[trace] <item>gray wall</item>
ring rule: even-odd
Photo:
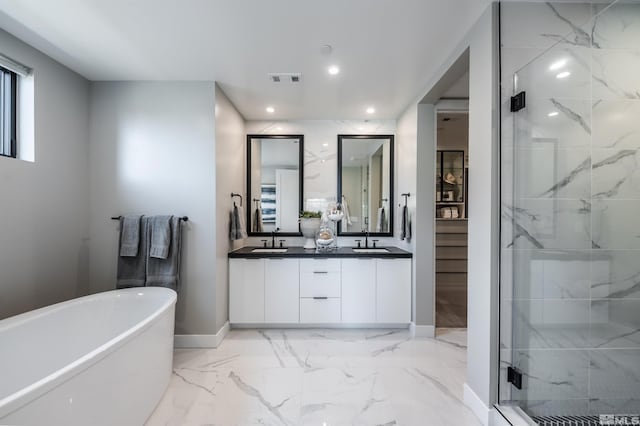
[[[0,200],[1,206],[0,239],[0,319],[71,298],[88,292],[88,192],[89,188],[87,163],[89,131],[88,127],[89,83],[82,77],[0,29],[0,49],[3,54],[34,68],[35,92],[35,163],[0,157]]]
[[[220,330],[228,320],[228,252],[243,245],[243,239],[232,243],[229,238],[230,216],[230,211],[233,201],[230,196],[231,192],[245,194],[245,170],[246,166],[245,153],[245,122],[242,116],[220,88],[216,84],[215,91],[215,155],[216,191],[215,195],[216,207],[215,229],[216,253],[216,278],[215,331]],[[239,199],[234,199],[239,205]],[[245,203],[248,197],[244,197]]]
[[[216,261],[216,235],[215,110],[215,88],[213,82],[96,82],[91,84],[90,155],[91,185],[91,209],[90,213],[91,243],[90,271],[92,292],[114,289],[115,284],[118,235],[118,222],[110,220],[110,216],[131,213],[188,215],[190,219],[183,227],[183,247],[182,280],[176,316],[176,334],[213,334],[216,330]]]

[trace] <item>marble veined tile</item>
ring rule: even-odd
[[[522,350],[514,351],[514,364],[523,374],[523,389],[512,389],[512,396],[514,400],[529,400],[533,401],[560,400],[587,398],[588,392],[589,353],[585,350],[557,350],[539,349],[537,350]]]
[[[590,398],[618,400],[640,395],[640,349],[601,349],[590,351]]]
[[[640,82],[637,77],[640,73],[640,51],[636,46],[636,49],[592,49],[592,56],[593,80],[592,96],[594,100],[605,99],[640,99]]]
[[[589,299],[591,280],[590,268],[591,264],[591,252],[576,250],[514,250],[509,258],[503,257],[503,261],[509,261],[513,263],[508,268],[517,271],[519,278],[513,282],[513,297],[517,299]]]
[[[626,149],[622,148],[614,149],[594,149],[592,153],[592,197],[600,199],[615,199],[640,200],[640,150],[636,149]]]
[[[598,48],[605,49],[637,48],[640,37],[640,3],[636,2],[618,2],[600,13],[595,20],[593,35],[593,39]]]
[[[550,2],[546,3],[526,2],[502,2],[501,7],[501,42],[503,47],[532,47],[547,48],[559,42],[565,45],[590,47],[592,39],[589,29],[584,29],[585,24],[589,24],[592,14],[591,6],[588,2],[574,3]]]
[[[598,298],[609,298],[614,299],[631,298],[640,299],[640,251],[634,250],[599,250],[594,252],[591,267],[591,297],[595,299]]]
[[[233,330],[217,349],[175,350],[173,376],[165,394],[146,425],[328,425],[423,425],[426,418],[443,425],[480,425],[479,421],[462,402],[462,390],[466,375],[466,332],[462,330],[441,330],[437,339],[412,339],[407,330]]]
[[[508,223],[512,230],[506,234],[510,240],[502,240],[506,248],[541,249],[588,249],[592,247],[591,236],[591,202],[586,200],[523,199],[515,201],[515,205],[503,206],[502,213],[503,223]]]
[[[584,348],[589,347],[589,324],[590,302],[586,300],[568,300],[515,300],[513,306],[514,347],[518,349],[539,348],[555,349],[562,348]]]
[[[592,132],[591,117],[591,101],[584,99],[562,99],[555,97],[528,100],[526,108],[514,114],[514,125],[516,126],[515,141],[516,148],[537,149],[561,149],[565,148],[578,149],[590,149]]]
[[[540,99],[554,99],[561,103],[566,99],[590,100],[591,96],[591,49],[584,47],[569,47],[557,46],[547,51],[516,72],[517,78],[516,91],[526,90],[527,94],[527,102]]]
[[[514,190],[519,198],[553,198],[572,199],[576,200],[589,198],[591,193],[591,150],[587,148],[563,149],[557,147],[556,140],[546,139],[548,147],[533,149],[517,149],[515,156],[517,174],[514,180]],[[537,145],[542,145],[541,139],[537,139]]]
[[[625,150],[629,149],[634,150],[640,149],[640,126],[637,119],[640,115],[640,100],[615,99],[613,100],[595,100],[592,107],[593,137],[592,141],[594,149],[612,149]]]
[[[640,314],[640,299],[601,299],[591,301],[590,328],[590,346],[597,348],[640,348]]]
[[[621,249],[640,249],[640,229],[637,225],[640,214],[640,200],[596,199],[592,201],[592,217],[593,247],[595,248],[616,250]]]

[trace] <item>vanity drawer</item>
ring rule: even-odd
[[[302,273],[309,272],[340,272],[340,259],[335,259],[321,258],[315,259],[300,259],[300,270]]]
[[[339,298],[341,295],[341,277],[339,272],[315,271],[311,272],[300,272],[300,297],[334,297]]]
[[[306,298],[300,298],[300,322],[312,324],[319,323],[340,323],[341,319],[341,302],[339,298],[326,298],[322,299]]]

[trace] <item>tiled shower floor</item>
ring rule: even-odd
[[[327,426],[350,425],[480,425],[479,421],[462,402],[462,392],[466,369],[466,330],[439,330],[437,339],[411,338],[407,330],[233,330],[218,349],[176,350],[170,386],[146,425],[308,425]]]

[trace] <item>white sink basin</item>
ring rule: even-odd
[[[256,248],[252,250],[252,253],[286,253],[288,249],[286,248]]]
[[[366,254],[367,253],[373,254],[378,253],[388,253],[389,251],[388,249],[384,248],[352,248],[353,252]]]

